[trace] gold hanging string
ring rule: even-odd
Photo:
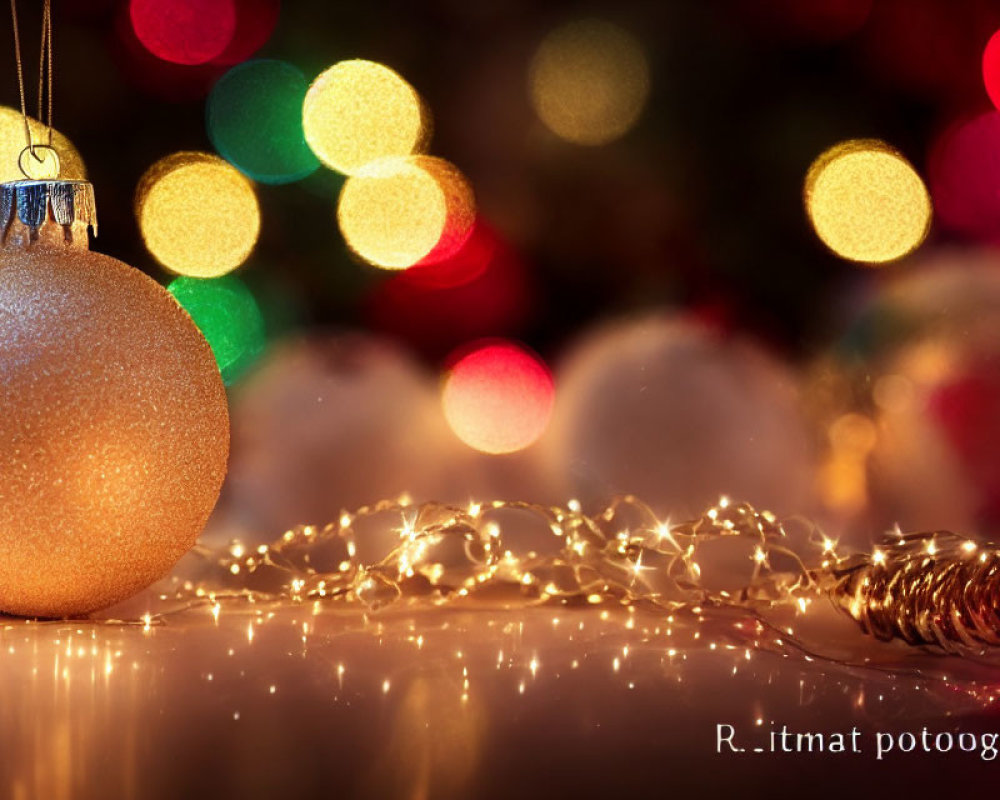
[[[53,121],[52,81],[53,77],[52,62],[52,35],[51,0],[44,0],[43,11],[39,62],[38,99],[38,121],[44,121],[47,127],[46,144],[50,148],[52,144]],[[43,117],[44,99],[47,95],[47,112]]]
[[[20,41],[16,0],[11,0],[11,11],[13,30],[15,57],[21,108],[27,146],[33,152],[33,146],[27,114],[27,108],[23,74],[23,66]]]
[[[35,177],[25,165],[24,156],[29,155],[38,164],[43,164],[46,159],[38,153],[39,149],[48,150],[48,156],[54,163],[56,178],[59,171],[59,162],[58,155],[52,146],[53,134],[53,58],[51,0],[44,0],[42,12],[41,39],[39,61],[38,88],[38,119],[46,125],[45,142],[37,144],[33,141],[27,110],[27,101],[25,87],[23,61],[16,0],[11,0],[11,9],[16,67],[22,117],[24,128],[26,145],[19,156],[18,163],[23,174],[28,178]]]

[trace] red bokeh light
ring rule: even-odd
[[[377,286],[367,300],[366,316],[372,328],[397,338],[431,358],[439,358],[464,342],[488,336],[501,336],[515,334],[530,316],[534,303],[534,291],[527,272],[515,253],[486,227],[477,230],[468,245],[477,249],[468,253],[478,274],[462,283],[455,280],[456,273],[448,273],[450,261],[439,265],[414,267],[392,276]],[[480,261],[472,258],[477,252],[487,257]]]
[[[494,231],[481,219],[477,219],[470,233],[466,234],[465,242],[449,256],[439,260],[429,260],[426,258],[399,274],[402,282],[429,288],[450,288],[466,284],[482,275],[497,250],[499,241]]]
[[[945,227],[984,241],[1000,242],[1000,120],[1000,112],[993,111],[955,124],[943,133],[934,144],[929,162],[929,182],[937,218]]]
[[[249,58],[267,41],[275,28],[280,10],[280,0],[237,0],[234,6],[236,12],[234,33],[224,51],[205,63],[183,64],[158,57],[138,38],[128,5],[120,6],[115,18],[115,35],[112,42],[112,50],[120,65],[120,71],[129,81],[142,90],[169,102],[189,102],[205,97],[214,83],[228,68]]]
[[[1000,24],[1000,6],[993,0],[965,0],[960,4],[930,0],[880,0],[874,5],[864,32],[865,52],[875,70],[894,84],[921,96],[933,94],[953,107],[964,107],[981,95],[979,61],[983,46]]]
[[[514,452],[533,444],[544,432],[550,419],[554,400],[554,384],[549,370],[541,360],[518,345],[510,342],[495,341],[475,345],[457,359],[449,372],[442,391],[442,401],[446,418],[454,433],[469,446],[486,453],[497,454]]]
[[[236,14],[235,29],[228,47],[217,57],[213,59],[213,63],[232,66],[250,58],[269,40],[277,24],[281,6],[280,0],[236,0],[235,8]]]
[[[1000,29],[990,38],[984,50],[982,69],[985,88],[994,106],[1000,109]]]
[[[432,266],[451,259],[464,248],[470,237],[474,226],[469,224],[467,220],[459,220],[456,214],[449,212],[437,243],[430,252],[413,266]]]
[[[129,15],[136,37],[155,56],[169,62],[186,65],[205,64],[220,56],[232,43],[236,29],[236,9],[234,0],[129,0]]]
[[[997,448],[1000,443],[1000,419],[995,412],[1000,405],[1000,365],[994,359],[972,365],[966,373],[937,388],[930,397],[928,405],[962,466],[965,477],[979,493],[977,514],[983,524],[993,527],[1000,521],[1000,461],[996,457]]]
[[[169,102],[186,102],[198,100],[207,95],[212,85],[225,71],[227,67],[213,63],[194,65],[183,65],[163,60],[155,56],[138,40],[125,6],[115,17],[114,33],[109,37],[113,55],[119,66],[120,73],[133,85],[142,91]]]

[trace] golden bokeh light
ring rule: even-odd
[[[868,500],[868,459],[878,442],[878,430],[875,422],[862,414],[848,413],[835,420],[828,430],[830,449],[829,454],[818,475],[820,494],[827,506],[844,513],[858,513],[864,509]]]
[[[448,162],[432,156],[412,156],[408,158],[386,159],[374,162],[345,182],[339,199],[337,213],[340,229],[348,246],[368,263],[388,269],[404,269],[420,263],[429,263],[446,258],[456,252],[469,237],[475,220],[475,202],[471,187],[460,171]]]
[[[319,75],[308,89],[303,105],[303,132],[307,142],[317,157],[328,167],[353,176],[372,161],[385,158],[407,156],[426,150],[430,132],[429,116],[419,96],[410,84],[394,71],[380,64],[364,60],[350,60],[337,63]]]
[[[136,197],[136,213],[141,233],[149,251],[164,267],[175,273],[200,278],[214,278],[227,273],[244,263],[256,243],[260,227],[260,213],[255,191],[250,181],[220,157],[200,152],[180,152],[167,157],[154,164],[140,180]]]
[[[878,140],[847,140],[827,150],[814,161],[807,174],[804,191],[806,211],[817,234],[826,246],[841,258],[868,264],[879,264],[896,260],[915,250],[923,241],[929,230],[932,211],[930,196],[922,180],[908,161],[892,147]]]
[[[649,66],[641,45],[631,34],[612,24],[598,20],[581,20],[557,28],[544,39],[534,57],[529,76],[531,98],[537,114],[544,124],[560,138],[582,145],[601,145],[620,137],[633,127],[641,114],[649,94]]]
[[[0,105],[0,182],[21,180],[25,177],[18,165],[18,159],[25,146],[24,122],[20,110]],[[58,155],[59,167],[59,177],[66,180],[86,180],[86,171],[82,158],[72,143],[62,134],[53,129],[52,146]],[[30,156],[25,157],[24,162],[36,179],[43,179],[56,176],[50,174],[56,166],[48,150],[39,149],[37,153],[41,163],[34,165]],[[47,144],[47,127],[33,118],[28,119],[33,143],[37,145]]]

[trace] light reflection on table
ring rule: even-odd
[[[14,798],[127,797],[241,797],[306,796],[411,798],[584,797],[650,788],[663,797],[678,790],[761,791],[785,771],[827,779],[813,794],[836,793],[852,775],[873,774],[920,787],[970,776],[984,765],[969,753],[875,762],[873,756],[716,755],[716,723],[730,723],[748,737],[783,724],[798,730],[919,730],[925,723],[937,729],[996,730],[989,667],[866,642],[869,652],[880,653],[880,669],[849,667],[806,657],[750,617],[722,613],[664,619],[650,614],[546,607],[512,610],[401,608],[371,616],[329,605],[224,606],[217,619],[208,605],[167,616],[162,623],[122,625],[86,621],[39,623],[8,619],[0,627],[0,673],[2,677],[0,795]]]

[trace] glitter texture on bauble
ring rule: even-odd
[[[88,250],[87,226],[94,223],[92,187],[83,181],[24,181],[0,185],[0,221],[4,233],[0,253],[0,462],[0,611],[21,615],[55,617],[81,614],[119,602],[159,579],[193,545],[218,497],[228,460],[229,426],[225,390],[209,346],[185,311],[153,279],[117,260]]]

